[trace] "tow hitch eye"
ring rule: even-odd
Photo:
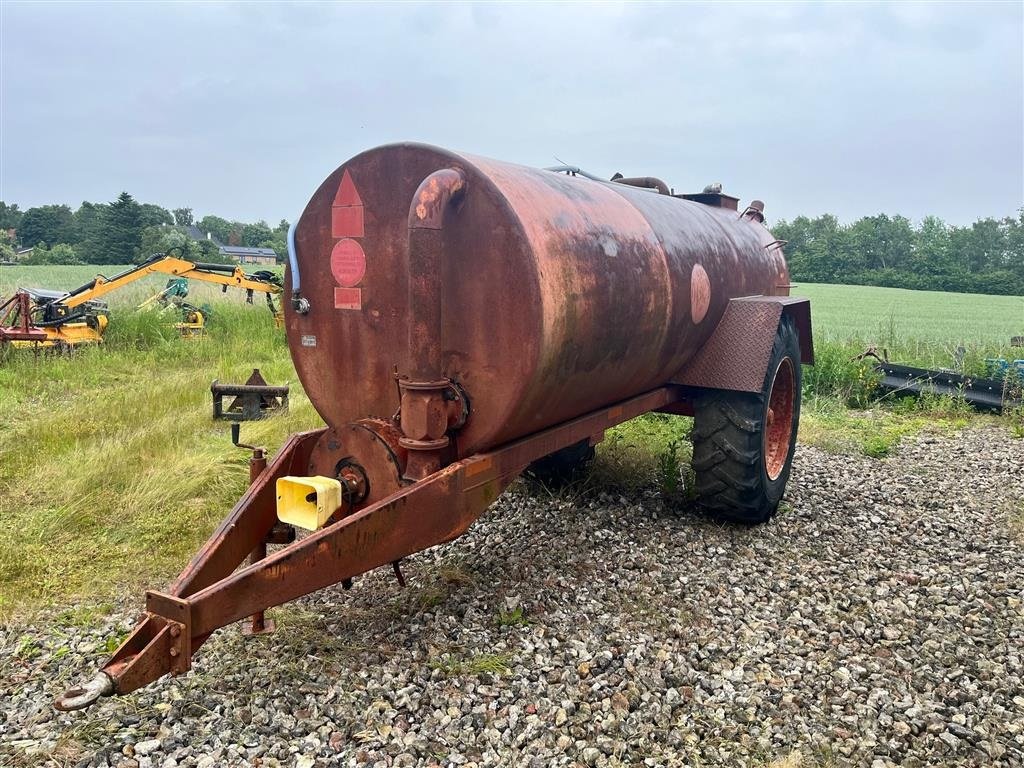
[[[54,707],[62,711],[70,711],[82,709],[89,706],[102,696],[109,696],[115,691],[112,679],[106,673],[100,672],[90,682],[69,689],[61,696],[55,700]]]

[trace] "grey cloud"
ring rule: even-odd
[[[550,164],[556,156],[603,174],[660,175],[681,190],[720,180],[736,195],[765,198],[772,218],[831,211],[846,219],[882,211],[968,222],[979,216],[1011,214],[1024,203],[1024,8],[1020,3],[463,5],[221,4],[47,4],[1,3],[0,197],[26,206],[55,201],[110,200],[124,188],[144,200],[242,219],[294,217],[325,174],[355,152],[391,140],[419,140],[534,165]]]

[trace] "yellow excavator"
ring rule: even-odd
[[[34,289],[20,289],[11,297],[0,304],[0,345],[70,348],[84,344],[93,344],[101,342],[108,323],[107,305],[102,297],[150,274],[171,274],[173,283],[179,278],[220,284],[225,292],[231,287],[247,291],[247,302],[252,304],[254,293],[263,293],[278,327],[283,326],[283,310],[273,299],[283,291],[280,277],[269,271],[246,273],[239,266],[193,262],[168,253],[156,255],[144,262],[109,278],[102,275],[69,292]],[[203,312],[195,306],[181,302],[182,322],[175,325],[183,334],[192,336],[202,333],[205,323]],[[153,299],[166,297],[171,287],[171,284]]]

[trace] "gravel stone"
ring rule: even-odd
[[[264,768],[303,766],[676,766],[852,765],[877,767],[938,765],[1024,766],[1024,444],[999,426],[974,426],[951,436],[921,435],[880,461],[800,446],[782,512],[758,528],[722,525],[665,504],[653,487],[633,494],[575,490],[554,494],[517,483],[460,539],[404,561],[407,588],[399,590],[388,568],[357,579],[352,591],[330,588],[268,613],[279,625],[274,635],[244,639],[237,625],[220,631],[202,646],[188,675],[159,681],[126,697],[107,697],[85,712],[56,713],[50,701],[73,682],[90,677],[102,662],[108,638],[132,628],[142,594],[129,596],[108,616],[86,626],[61,626],[60,610],[0,627],[0,765],[199,767],[258,765]]]
[[[161,743],[159,739],[152,739],[139,742],[133,746],[136,755],[147,756],[161,748]]]

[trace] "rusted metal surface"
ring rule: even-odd
[[[814,365],[814,352],[810,304],[809,300],[786,295],[773,299],[783,304],[783,312],[793,320],[797,329],[801,363],[805,365]],[[744,301],[756,301],[756,298],[749,298]],[[788,294],[789,285],[785,286]]]
[[[276,628],[275,623],[271,620],[267,620],[262,610],[253,614],[250,618],[250,624],[243,628],[244,634],[253,635],[273,633]],[[264,449],[259,447],[251,447],[252,453],[249,462],[250,485],[255,484],[268,465]],[[253,564],[258,563],[267,556],[267,543],[273,539],[278,524],[274,525],[265,538],[259,542],[249,556],[248,563]]]
[[[689,193],[677,196],[682,199],[695,202],[706,205],[737,211],[739,199],[735,197],[718,192],[702,192],[700,193]]]
[[[0,306],[0,342],[17,341],[42,342],[47,340],[47,334],[40,328],[34,326],[32,320],[32,300],[30,294],[26,291],[18,291]]]
[[[672,382],[688,386],[760,393],[764,384],[773,342],[783,312],[791,313],[795,319],[800,339],[802,362],[813,363],[809,309],[806,300],[788,297],[759,296],[732,300],[710,339],[683,370],[680,374],[672,378]]]
[[[267,557],[261,564],[246,567],[221,582],[190,596],[194,632],[201,635],[244,617],[260,607],[276,605],[460,536],[499,494],[531,461],[648,411],[668,404],[684,396],[676,387],[661,388],[495,450],[454,463],[421,482],[412,485]]]
[[[753,200],[742,213],[742,217],[764,224],[764,205],[763,201],[757,200]],[[769,245],[773,245],[779,241],[775,241]]]
[[[773,373],[771,385],[768,391],[767,411],[765,415],[764,445],[765,469],[769,480],[776,481],[785,467],[792,440],[792,434],[794,427],[794,411],[797,395],[795,389],[796,375],[792,362],[789,358],[783,358]]]
[[[411,481],[420,480],[435,472],[451,459],[449,431],[454,425],[450,421],[451,413],[444,396],[452,387],[452,382],[443,372],[442,342],[445,338],[444,317],[444,282],[442,277],[447,266],[443,226],[454,207],[465,195],[466,177],[458,168],[444,168],[430,174],[418,185],[408,209],[408,349],[410,360],[409,374],[398,379],[401,396],[401,446],[410,453],[403,477]]]
[[[189,565],[176,580],[169,591],[176,596],[188,595],[222,578],[236,568],[277,523],[276,510],[276,480],[283,475],[305,475],[314,445],[325,430],[315,430],[293,434],[288,440],[262,475],[247,490],[211,538],[193,558]]]
[[[401,433],[393,421],[382,419],[364,419],[354,423],[325,430],[313,448],[307,471],[303,474],[337,477],[351,467],[372,479],[361,502],[370,504],[380,500],[403,487],[402,477],[407,461],[407,450],[400,445]]]
[[[415,380],[417,344],[409,345],[410,296],[422,293],[409,276],[431,281],[431,307],[443,306],[442,332],[428,344],[441,355],[440,379],[456,381],[467,394],[473,410],[464,427],[451,435],[451,461],[536,431],[663,383],[682,370],[718,324],[731,297],[774,293],[790,281],[781,250],[765,248],[776,239],[761,225],[729,211],[625,185],[534,169],[409,143],[371,150],[345,163],[316,191],[295,227],[296,254],[310,311],[303,316],[288,308],[286,324],[292,356],[307,393],[329,426],[337,427],[371,415],[393,414],[397,406],[391,370]],[[428,231],[443,254],[432,277],[410,265],[410,207],[424,179],[445,171],[459,172],[465,184],[456,205],[444,205],[444,226]],[[335,309],[335,288],[341,287],[332,271],[330,254],[342,239],[356,239],[366,259],[359,285],[361,310]],[[691,312],[691,278],[697,265],[707,276],[707,310],[698,323]],[[333,212],[345,178],[348,199],[360,201],[360,228]]]
[[[688,385],[711,386],[747,381],[706,359],[709,348],[723,359],[734,353],[741,324],[749,335],[742,364],[760,389],[768,360],[762,343],[769,327],[768,351],[782,312],[793,314],[811,354],[807,307],[770,294],[788,291],[788,273],[781,249],[759,220],[761,209],[750,206],[743,214],[624,184],[556,174],[418,145],[394,145],[358,155],[331,175],[315,194],[294,229],[295,261],[302,275],[301,309],[286,308],[290,351],[306,391],[328,427],[293,436],[268,466],[253,465],[250,489],[166,593],[149,592],[146,617],[104,668],[118,694],[188,667],[190,657],[215,630],[247,617],[263,622],[262,611],[329,585],[351,587],[354,576],[390,564],[401,583],[400,559],[460,536],[528,464],[570,445],[598,443],[608,428],[648,411],[692,413]],[[278,540],[275,481],[286,474],[335,477],[342,485],[341,504],[322,528],[269,553],[265,543]]]
[[[184,598],[226,577],[240,565],[274,527],[276,522],[276,478],[291,474],[304,474],[313,446],[324,430],[293,434],[270,465],[249,488],[215,532],[172,585],[166,594],[172,597]],[[115,652],[103,670],[114,682],[114,691],[123,694],[136,689],[171,671],[171,649],[180,641],[172,637],[168,617],[147,612],[135,630]],[[189,640],[192,654],[200,647],[208,635],[197,635],[193,627]],[[253,615],[264,605],[248,613]]]
[[[289,386],[269,386],[258,369],[254,369],[249,378],[243,385],[229,384],[222,384],[215,380],[211,383],[211,390],[213,406],[213,418],[237,421],[257,420],[277,412],[287,412],[288,404]],[[223,402],[225,397],[234,398],[225,409]]]

